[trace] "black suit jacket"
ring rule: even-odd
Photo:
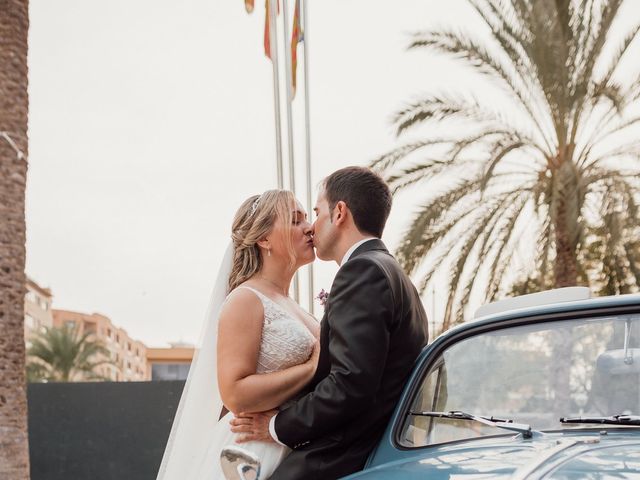
[[[427,318],[418,294],[410,280],[379,239],[375,239],[360,245],[338,271],[330,292],[321,326],[321,349],[317,372],[310,385],[310,391],[276,416],[275,427],[279,440],[294,449],[272,475],[271,480],[318,479],[336,479],[362,469],[369,454],[380,439],[419,353],[428,341]]]

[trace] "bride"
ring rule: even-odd
[[[277,408],[296,396],[313,377],[317,365],[319,326],[318,322],[289,297],[289,287],[296,270],[315,259],[311,227],[303,208],[291,192],[284,190],[270,190],[259,196],[252,196],[243,203],[235,215],[232,228],[232,242],[222,263],[207,314],[201,347],[194,358],[173,424],[158,475],[157,480],[215,480],[224,478],[220,464],[220,454],[223,448],[233,444],[237,434],[231,433],[229,422],[236,413],[265,411]],[[289,452],[288,448],[273,442],[250,442],[241,445],[261,459],[261,478],[267,479]],[[219,420],[223,406],[230,411]]]

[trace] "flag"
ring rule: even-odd
[[[300,0],[296,0],[293,23],[291,43],[292,75],[292,96],[295,96],[297,80],[297,45],[304,40],[304,36],[300,22]]]
[[[269,0],[265,0],[265,16],[264,39],[264,47],[265,55],[271,60],[270,43],[270,23]],[[245,8],[250,15],[253,11],[255,6],[255,0],[244,0]],[[279,15],[279,0],[277,0],[277,12]]]
[[[270,41],[270,0],[265,0],[265,17],[264,40],[264,47],[265,55],[271,60]],[[275,0],[277,1],[277,14],[280,14],[279,0]]]

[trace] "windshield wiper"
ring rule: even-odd
[[[562,423],[592,423],[599,424],[622,425],[635,425],[640,426],[640,416],[634,415],[614,415],[612,416],[604,416],[570,417],[563,417],[558,420]]]
[[[524,438],[532,438],[533,432],[530,425],[515,423],[510,419],[502,419],[494,417],[480,416],[475,415],[460,411],[441,412],[423,411],[411,411],[410,415],[420,416],[451,419],[475,421],[485,425],[504,429],[520,433],[522,434]]]

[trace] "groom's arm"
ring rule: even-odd
[[[328,350],[330,361],[330,374],[316,385],[314,391],[301,398],[290,407],[279,412],[275,419],[275,430],[279,441],[293,447],[323,436],[343,426],[376,400],[375,395],[378,390],[388,353],[390,323],[393,316],[394,303],[388,281],[380,266],[372,260],[365,257],[356,257],[349,261],[339,270],[331,290],[328,307],[330,311],[325,321],[329,321],[330,332]]]

